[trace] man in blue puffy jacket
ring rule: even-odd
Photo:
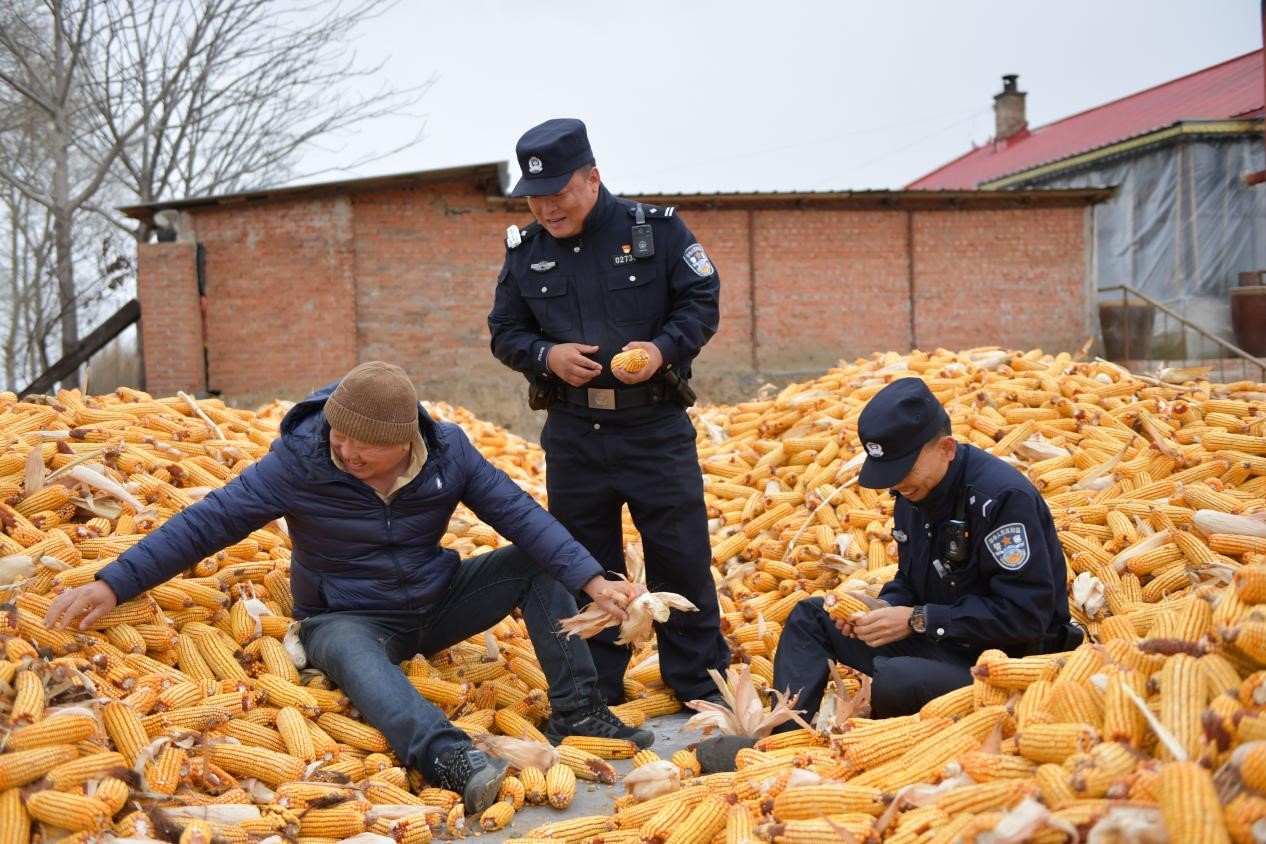
[[[469,814],[480,812],[497,799],[506,764],[472,748],[469,738],[411,686],[397,664],[417,653],[429,655],[489,628],[518,606],[550,686],[551,715],[545,731],[555,744],[567,735],[620,737],[649,747],[654,734],[622,724],[597,695],[595,666],[582,640],[557,634],[558,620],[578,612],[574,594],[581,591],[617,617],[643,587],[605,580],[602,567],[555,519],[475,449],[459,426],[434,421],[420,406],[412,383],[400,367],[376,361],[357,366],[338,383],[319,391],[290,410],[269,453],[229,483],[181,513],[97,573],[95,582],[64,592],[55,599],[45,620],[50,627],[63,627],[79,619],[83,630],[119,602],[127,601],[279,517],[286,517],[292,544],[291,583],[295,616],[309,661],[333,678],[360,713],[384,734],[403,763],[422,772],[427,780],[462,794]],[[464,561],[438,544],[459,501],[515,544]]]

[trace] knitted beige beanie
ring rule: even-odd
[[[410,379],[400,367],[380,361],[368,361],[355,367],[343,378],[326,403],[324,413],[331,428],[353,439],[373,444],[399,444],[411,441],[418,430],[418,397]]]

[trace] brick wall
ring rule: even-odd
[[[205,247],[208,328],[208,386],[230,395],[250,395],[275,389],[291,393],[311,390],[337,379],[357,362],[351,202],[346,196],[206,209],[195,216],[197,237]]]
[[[491,358],[486,325],[507,224],[530,222],[528,211],[489,193],[485,183],[456,177],[441,181],[193,208],[196,238],[205,245],[209,328],[209,387],[243,403],[279,396],[295,398],[340,376],[358,361],[379,358],[398,362],[414,376],[424,397],[466,405],[487,418],[530,431],[540,423],[525,407],[523,380]],[[1067,350],[1081,346],[1088,333],[1086,205],[1000,209],[947,209],[944,203],[913,202],[909,207],[816,208],[757,201],[740,207],[690,198],[680,211],[722,274],[722,324],[697,365],[705,400],[735,400],[765,381],[810,372],[875,351],[991,345]],[[191,376],[191,338],[197,338],[191,243],[142,246],[140,270],[147,368],[154,392]]]
[[[139,299],[141,306],[141,348],[144,354],[145,388],[158,395],[172,395],[181,390],[196,393],[205,390],[203,343],[196,265],[196,245],[191,243],[138,244],[137,266]]]

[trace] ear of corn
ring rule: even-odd
[[[1266,625],[1256,607],[1266,602],[1266,551],[1255,514],[1266,509],[1266,454],[1254,451],[1266,431],[1266,386],[1243,383],[1174,385],[1134,378],[1109,364],[1041,354],[943,350],[855,362],[759,401],[708,409],[700,418],[700,459],[717,563],[749,568],[715,574],[732,651],[768,683],[783,621],[806,596],[824,596],[838,615],[850,610],[837,597],[856,590],[877,591],[895,572],[890,499],[855,487],[846,465],[857,454],[856,415],[881,385],[875,371],[922,376],[947,408],[959,436],[1016,461],[1047,497],[1073,574],[1085,572],[1103,583],[1103,602],[1072,609],[1097,642],[1066,655],[1013,659],[992,651],[981,656],[973,684],[934,700],[912,719],[851,720],[829,738],[805,732],[774,735],[741,755],[738,773],[705,777],[667,797],[682,805],[663,837],[708,837],[717,807],[708,796],[733,793],[738,802],[709,837],[750,836],[757,816],[775,840],[839,840],[842,830],[873,835],[872,810],[787,819],[768,814],[778,800],[795,807],[795,791],[837,785],[890,793],[915,780],[934,782],[956,761],[978,783],[939,795],[938,805],[898,810],[885,835],[895,841],[971,839],[1000,818],[1011,800],[1037,787],[1056,817],[1086,828],[1120,798],[1161,806],[1162,778],[1175,764],[1138,707],[1142,700],[1187,756],[1216,765],[1233,758],[1250,789],[1262,787],[1256,741],[1266,741]],[[197,756],[168,743],[142,766],[145,789],[195,802],[249,800],[235,777],[278,781],[278,799],[290,800],[295,777],[352,778],[339,805],[316,805],[304,819],[273,814],[235,827],[207,823],[204,830],[234,842],[252,836],[340,835],[368,829],[410,844],[432,834],[428,824],[366,818],[370,800],[419,801],[457,811],[459,796],[427,789],[392,758],[380,733],[360,731],[341,692],[320,675],[304,687],[281,642],[291,614],[288,539],[272,525],[198,563],[187,573],[114,610],[89,634],[42,629],[42,615],[56,591],[91,581],[106,564],[193,500],[187,486],[218,487],[268,450],[280,417],[237,412],[212,399],[197,404],[223,430],[215,434],[187,404],[123,390],[114,396],[86,398],[64,390],[57,408],[0,397],[0,553],[55,559],[8,596],[18,611],[0,615],[0,679],[15,689],[3,702],[15,728],[0,754],[0,801],[44,777],[53,791],[95,801],[78,807],[110,811],[122,794],[117,762],[140,761],[154,738],[198,731],[208,743]],[[548,716],[544,679],[520,619],[494,626],[501,656],[488,660],[482,636],[405,667],[416,689],[470,729],[523,735]],[[118,451],[105,468],[159,513],[84,518],[68,507],[71,489],[58,483],[26,496],[21,481],[29,449],[39,447],[48,470],[103,446]],[[531,492],[539,489],[540,451],[495,428],[449,408],[484,453]],[[626,674],[627,702],[615,711],[630,724],[681,708],[644,652]],[[39,684],[71,668],[89,678],[102,702],[96,717],[45,710]],[[612,832],[603,817],[549,828],[565,837],[602,835],[640,840],[646,822],[671,804],[618,802]],[[465,556],[503,544],[495,531],[462,510],[442,542]],[[615,777],[602,757],[629,751],[595,746],[562,750],[572,776]],[[1262,814],[1248,793],[1225,805],[1225,826],[1241,839]],[[548,801],[544,772],[524,770],[522,802]],[[254,622],[243,603],[252,589],[274,614]],[[68,454],[32,432],[66,429]],[[687,776],[697,774],[697,760],[688,751],[675,758]],[[459,810],[452,819],[432,813],[436,829],[463,824]],[[629,522],[623,545],[640,539]]]
[[[551,806],[557,809],[563,809],[570,805],[576,795],[576,776],[573,770],[565,764],[560,762],[549,769],[545,776],[545,791],[547,800]]]

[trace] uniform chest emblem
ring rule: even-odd
[[[874,442],[867,442],[866,447],[867,453],[872,457],[879,458],[883,456],[884,452],[881,444]]]
[[[1010,523],[997,528],[985,537],[984,544],[999,566],[1007,570],[1016,571],[1023,567],[1030,557],[1029,543],[1024,525],[1019,523]]]
[[[709,258],[700,244],[694,243],[685,250],[683,258],[695,274],[701,277],[706,277],[712,275],[714,270]]]
[[[543,168],[543,164],[540,158],[535,156],[531,156],[528,161],[528,169],[530,174],[538,174],[542,172]]]
[[[540,272],[545,272],[555,267],[556,266],[556,262],[552,260],[544,260],[531,264],[530,267],[533,271]]]
[[[903,530],[892,530],[892,537],[895,542],[902,544],[906,543],[908,540],[908,536]]]

